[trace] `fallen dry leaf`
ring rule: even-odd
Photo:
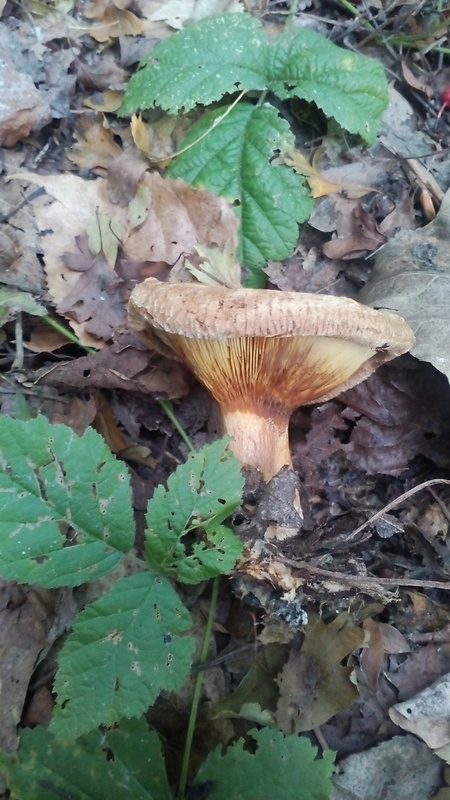
[[[106,42],[110,39],[128,35],[136,36],[143,33],[143,22],[128,8],[131,4],[131,0],[95,0],[92,2],[85,4],[82,13],[88,19],[95,19],[97,24],[90,26],[88,30],[89,35],[97,41],[101,43]]]
[[[403,702],[419,693],[450,671],[450,645],[431,642],[414,652],[401,664],[389,674],[389,681],[397,690],[397,700]]]
[[[37,231],[28,206],[27,198],[34,193],[30,191],[23,191],[18,182],[5,183],[4,179],[0,177],[0,259],[1,279],[4,284],[40,295],[44,291],[45,279],[43,267],[38,258],[40,244]]]
[[[414,800],[429,800],[437,787],[441,785],[442,777],[442,765],[424,744],[412,736],[395,736],[363,752],[357,752],[340,762],[339,767],[333,778],[334,787],[329,800]]]
[[[58,313],[82,325],[86,334],[93,336],[97,339],[106,341],[112,338],[114,332],[125,325],[126,316],[124,300],[121,296],[120,287],[122,282],[119,276],[108,264],[102,254],[94,256],[89,251],[87,255],[86,268],[76,272],[82,272],[73,288],[56,306]]]
[[[100,346],[101,342],[87,330],[95,330],[95,302],[104,287],[104,272],[98,272],[98,266],[86,279],[82,279],[77,271],[64,267],[62,259],[65,254],[75,253],[76,237],[84,233],[94,218],[101,216],[110,219],[117,231],[121,226],[126,232],[121,242],[123,257],[130,262],[156,261],[174,265],[183,255],[191,253],[197,243],[216,245],[222,249],[230,240],[236,247],[238,220],[225,201],[202,189],[194,189],[182,181],[162,178],[158,173],[142,173],[142,164],[138,162],[139,187],[144,187],[150,194],[152,203],[148,214],[138,228],[129,220],[133,213],[133,198],[129,205],[120,206],[118,174],[114,173],[114,202],[109,198],[110,184],[102,177],[91,182],[70,174],[40,176],[29,172],[9,177],[29,181],[45,188],[48,195],[32,202],[38,228],[42,233],[42,246],[49,293],[56,306],[65,313],[71,313],[70,322],[82,344]],[[130,186],[134,186],[134,160],[130,173],[123,175],[122,191],[131,174]],[[115,317],[110,321],[114,326],[122,316],[118,302],[114,299]],[[86,290],[86,280],[91,296],[91,309],[87,312],[87,304],[82,295]],[[74,308],[81,300],[85,310],[74,319]],[[105,289],[111,288],[115,279],[111,273]],[[89,284],[95,276],[96,289]]]
[[[355,685],[350,682],[351,667],[343,666],[341,662],[355,650],[363,646],[365,637],[364,632],[349,621],[347,614],[341,614],[327,625],[321,619],[305,627],[305,640],[299,653],[292,649],[287,663],[280,674],[278,680],[280,695],[276,715],[277,726],[287,734],[311,730],[326,722],[340,710],[354,702],[358,697],[358,691]]]
[[[237,289],[241,287],[241,267],[236,259],[235,246],[234,242],[230,240],[225,245],[223,249],[216,246],[202,245],[193,245],[197,258],[195,256],[185,260],[185,267],[199,282],[211,285],[220,285],[225,286],[231,289]]]
[[[192,384],[192,378],[182,365],[146,350],[135,338],[127,334],[124,340],[122,336],[115,344],[106,347],[94,354],[40,369],[36,374],[38,383],[85,389],[93,387],[150,393],[161,393],[172,399],[180,398],[187,394]]]
[[[149,16],[149,21],[165,21],[171,28],[180,29],[199,20],[211,15],[227,12],[242,12],[245,10],[243,4],[238,0],[169,0],[166,2],[160,3],[158,8]]]
[[[284,163],[293,168],[295,172],[305,177],[310,187],[312,198],[318,198],[330,194],[336,193],[342,190],[342,185],[328,180],[321,174],[318,168],[316,154],[311,165],[307,160],[305,156],[299,151],[293,149],[282,154],[282,159]],[[366,189],[363,194],[367,193]]]
[[[12,62],[5,60],[3,55],[0,73],[0,144],[10,148],[19,141],[29,135],[32,130],[41,128],[51,120],[52,116],[49,105],[44,97],[36,88],[30,76],[17,70]]]
[[[354,259],[377,249],[386,242],[386,237],[381,233],[375,220],[367,210],[358,203],[352,209],[349,216],[342,215],[337,230],[337,236],[323,245],[323,253],[331,258]]]
[[[392,625],[369,618],[363,621],[363,630],[370,635],[365,648],[361,651],[360,664],[369,685],[376,688],[385,655],[392,653],[402,653],[410,651],[410,647],[404,636]]]
[[[2,700],[0,707],[0,747],[7,752],[15,751],[18,745],[17,726],[20,720],[29,682],[38,658],[46,643],[46,638],[52,623],[52,592],[42,589],[37,590],[30,587],[22,587],[12,582],[0,581],[0,625],[2,633],[0,647],[0,680]]]
[[[130,127],[133,140],[136,145],[145,155],[150,156],[152,149],[152,139],[151,130],[142,119],[142,115],[133,114],[131,118]]]
[[[428,746],[433,749],[444,747],[450,743],[450,672],[440,678],[434,683],[415,696],[404,702],[396,704],[388,712],[393,722],[404,730],[413,733],[425,741]]]
[[[450,267],[448,254],[450,245],[450,190],[445,196],[438,214],[430,224],[414,231],[399,231],[377,255],[372,277],[361,294],[361,299],[372,307],[391,309],[406,319],[416,335],[416,342],[411,351],[417,358],[430,362],[450,379],[450,352],[448,347],[450,294]]]
[[[422,92],[429,98],[431,98],[435,92],[435,87],[431,85],[430,74],[423,72],[421,77],[414,73],[404,59],[402,59],[401,66],[402,74],[407,84],[413,88]]]
[[[450,401],[450,392],[446,378],[426,362],[419,362],[410,357],[405,357],[395,365],[383,366],[366,381],[341,395],[341,400],[349,406],[353,427],[349,443],[341,445],[350,461],[370,474],[380,473],[398,475],[409,466],[411,459],[420,454],[444,468],[450,465],[449,447],[450,435],[450,424],[448,418],[448,405]],[[344,409],[343,417],[349,413]],[[356,420],[354,411],[360,416]]]
[[[94,169],[98,167],[107,168],[112,160],[122,155],[122,149],[114,140],[114,132],[97,121],[85,127],[84,131],[77,131],[75,135],[77,142],[67,154],[71,161],[81,169]]]

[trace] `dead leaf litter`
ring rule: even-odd
[[[448,719],[450,660],[449,608],[450,440],[449,256],[450,218],[450,115],[438,100],[448,78],[448,13],[438,4],[371,3],[350,5],[318,1],[297,4],[294,25],[323,30],[335,40],[381,60],[391,80],[390,99],[375,143],[370,148],[295,118],[298,148],[279,155],[306,179],[316,203],[292,257],[264,266],[270,288],[343,296],[403,315],[417,338],[410,354],[382,367],[362,384],[325,403],[295,411],[289,428],[294,470],[284,470],[266,485],[249,469],[242,505],[231,522],[248,547],[234,577],[222,585],[200,716],[201,730],[194,748],[198,761],[214,744],[228,744],[249,724],[274,725],[287,734],[298,733],[338,752],[333,800],[449,797],[443,765],[450,762]],[[196,447],[214,439],[221,431],[217,406],[182,364],[146,348],[128,328],[126,307],[132,288],[149,276],[168,281],[192,280],[220,263],[223,284],[235,285],[239,219],[225,199],[166,176],[164,170],[184,136],[185,122],[176,117],[126,119],[116,116],[129,76],[157,42],[205,15],[244,10],[239,0],[204,3],[146,0],[18,5],[0,2],[0,149],[2,169],[0,207],[0,413],[41,413],[80,432],[92,424],[130,467],[140,548],[147,499],[186,456],[186,447],[158,400],[173,400],[180,420]],[[17,725],[47,724],[52,709],[53,645],[69,627],[83,598],[72,591],[44,591],[0,582],[1,679],[11,690],[1,708],[1,747],[12,753],[17,746]],[[161,698],[151,710],[151,723],[167,740],[177,742],[183,734],[193,681],[181,693]],[[261,18],[272,36],[284,28],[288,5],[270,1],[245,7]],[[195,636],[201,640],[209,598],[207,586],[191,591],[183,587],[184,600],[195,612]],[[305,520],[299,537],[294,498],[301,497]]]

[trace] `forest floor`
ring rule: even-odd
[[[307,516],[298,542],[289,552],[291,565],[298,559],[296,603],[264,579],[222,578],[209,664],[205,669],[199,724],[192,759],[198,765],[213,746],[227,744],[267,718],[282,732],[306,735],[318,748],[335,750],[342,784],[337,777],[332,800],[450,799],[450,747],[450,594],[446,587],[450,570],[450,356],[448,315],[450,231],[450,13],[441,2],[301,0],[292,15],[286,3],[250,0],[244,11],[259,19],[271,41],[289,25],[319,32],[342,47],[375,59],[387,70],[390,100],[372,145],[341,133],[311,106],[291,103],[288,115],[316,188],[316,201],[292,255],[266,263],[264,273],[271,289],[347,296],[380,308],[393,307],[409,322],[417,338],[411,352],[379,368],[368,380],[327,402],[295,411],[290,423],[290,444]],[[127,301],[134,285],[149,276],[165,280],[218,216],[210,194],[197,197],[159,182],[186,132],[186,118],[181,114],[130,117],[117,115],[126,86],[138,63],[156,45],[195,23],[195,1],[113,0],[0,1],[0,162],[2,170],[0,202],[0,413],[22,419],[40,414],[81,434],[92,425],[130,472],[137,525],[136,549],[141,552],[146,502],[188,454],[180,427],[197,449],[221,435],[217,405],[182,365],[146,349],[127,327]],[[5,580],[0,583],[0,673],[12,691],[0,708],[0,747],[12,753],[18,745],[17,728],[49,723],[54,703],[52,688],[57,648],[86,596],[71,589],[61,595]],[[191,697],[187,689],[161,695],[147,717],[166,742],[168,773],[176,783]],[[151,175],[152,227],[122,243],[110,220],[129,200],[144,172]],[[194,618],[195,636],[202,637],[211,596],[208,581],[194,588],[178,587]],[[243,8],[211,0],[202,11],[203,16]],[[234,234],[232,214],[221,233],[223,245]],[[99,199],[98,179],[108,180],[109,199]],[[162,401],[170,400],[178,422],[174,422]],[[102,244],[94,253],[94,222]]]

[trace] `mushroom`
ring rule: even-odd
[[[132,291],[129,303],[129,324],[151,348],[185,363],[219,403],[223,422],[223,431],[232,437],[231,446],[240,463],[258,468],[267,482],[284,466],[292,466],[288,435],[290,414],[299,406],[325,401],[364,380],[381,364],[407,351],[415,341],[412,331],[401,317],[386,311],[377,311],[348,298],[323,295],[242,288],[233,289],[196,283],[164,283],[149,277]]]

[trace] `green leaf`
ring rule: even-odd
[[[168,783],[158,735],[153,731],[149,731],[144,720],[122,721],[120,727],[103,735],[99,732],[93,732],[72,743],[63,742],[51,734],[48,729],[40,726],[32,730],[26,729],[22,732],[19,752],[17,756],[11,758],[7,769],[8,789],[20,800],[59,800],[70,797],[79,800],[102,800],[119,797],[124,800],[171,800],[172,796]]]
[[[46,587],[73,586],[96,579],[113,570],[133,544],[134,530],[129,481],[126,468],[114,458],[101,436],[90,428],[80,438],[64,425],[51,425],[45,417],[24,421],[3,417],[0,421],[0,576],[24,583],[38,583]]]
[[[298,241],[298,224],[307,219],[312,209],[313,202],[301,178],[285,165],[272,163],[274,152],[286,150],[294,146],[294,137],[287,122],[280,117],[274,107],[267,105],[258,106],[243,102],[232,108],[204,138],[178,157],[170,167],[169,174],[173,177],[180,177],[195,186],[203,186],[233,203],[241,219],[239,261],[253,271],[249,286],[262,285],[266,278],[255,267],[269,260],[280,260],[290,255]],[[222,107],[207,114],[194,126],[182,143],[181,148],[187,147],[210,129],[229,108]]]
[[[329,751],[319,760],[314,760],[318,750],[306,739],[295,735],[285,736],[280,732],[272,729],[264,728],[258,731],[250,731],[258,746],[257,752],[252,753],[243,749],[244,742],[241,738],[222,755],[220,747],[210,754],[200,769],[194,785],[211,782],[211,789],[207,800],[275,800],[320,800],[328,800],[332,789],[330,777],[333,771],[334,754]]]
[[[190,667],[194,640],[185,634],[191,623],[190,615],[168,580],[147,571],[119,579],[110,591],[88,606],[79,614],[60,655],[55,687],[57,695],[57,707],[51,729],[64,739],[74,739],[101,724],[111,725],[123,717],[140,716],[155,700],[161,690],[175,691],[180,688]]]
[[[141,64],[141,69],[131,78],[119,113],[123,115],[132,113],[138,109],[150,108],[156,105],[172,113],[176,113],[181,109],[188,111],[198,104],[207,105],[219,99],[225,94],[243,90],[264,89],[266,84],[267,58],[268,44],[258,21],[244,13],[227,13],[206,18],[186,29],[173,34],[158,44]]]
[[[259,22],[246,14],[222,14],[207,18],[184,30],[180,31],[158,44],[141,64],[141,68],[130,81],[120,113],[125,114],[157,105],[171,113],[190,110],[197,104],[207,105],[237,91],[261,91],[269,89],[282,100],[295,96],[316,104],[328,117],[335,118],[341,126],[352,133],[360,134],[367,143],[373,142],[381,114],[387,104],[387,84],[383,68],[377,61],[339,47],[317,32],[303,29],[282,34],[270,45]]]
[[[295,96],[316,104],[327,116],[335,119],[345,129],[352,133],[359,134],[368,144],[374,140],[381,115],[388,103],[387,84],[382,64],[373,59],[338,47],[320,34],[306,29],[281,35],[275,41],[270,54],[270,64],[268,68],[268,86],[281,100]]]
[[[3,286],[0,289],[0,325],[2,325],[7,321],[13,319],[20,312],[24,312],[31,315],[38,316],[43,316],[47,314],[47,309],[42,305],[36,302],[32,294]]]
[[[227,448],[229,437],[223,437],[193,455],[168,478],[167,489],[161,486],[157,487],[149,503],[147,515],[146,549],[149,563],[167,575],[189,583],[196,583],[216,575],[229,572],[233,567],[242,551],[242,544],[232,531],[220,524],[234,511],[241,501],[243,480],[237,460]],[[187,542],[187,535],[198,529],[203,529],[204,538],[199,541]],[[193,552],[187,552],[189,543]]]

